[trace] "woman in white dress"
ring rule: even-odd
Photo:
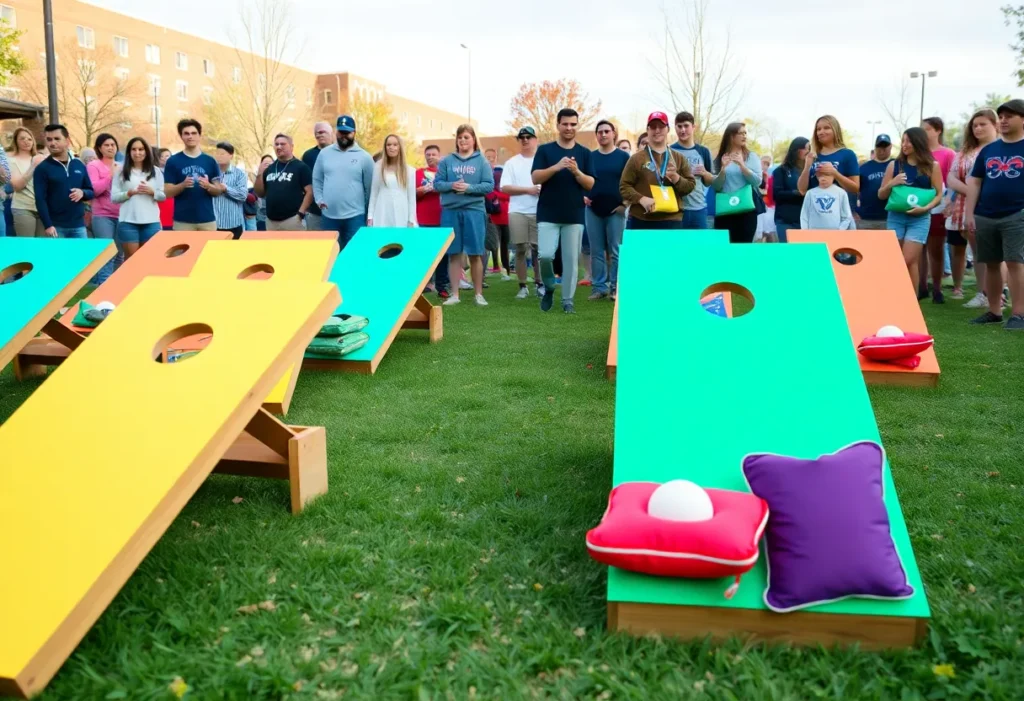
[[[416,227],[416,194],[415,171],[406,162],[403,144],[397,135],[392,134],[386,138],[382,157],[374,166],[369,207],[368,227]]]

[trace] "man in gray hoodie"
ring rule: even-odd
[[[314,200],[322,213],[322,230],[336,230],[339,234],[339,244],[342,249],[361,227],[365,226],[374,164],[371,156],[355,142],[356,125],[353,116],[343,115],[337,119],[336,143],[321,150],[313,170],[313,184]]]

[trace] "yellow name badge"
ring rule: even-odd
[[[674,190],[668,186],[652,186],[652,197],[655,201],[654,212],[669,213],[678,213],[679,209],[678,202]]]

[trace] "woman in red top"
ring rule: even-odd
[[[944,203],[932,210],[927,247],[927,257],[922,258],[919,274],[919,300],[928,297],[927,281],[929,269],[931,273],[933,303],[940,304],[945,303],[941,287],[945,263],[946,235]],[[928,144],[933,156],[941,171],[943,186],[947,186],[947,179],[957,152],[943,145],[944,123],[940,117],[924,118],[921,125],[928,137]]]
[[[158,206],[160,214],[160,222],[163,230],[169,230],[173,229],[174,213],[174,197],[167,197],[158,202]],[[167,161],[171,155],[170,149],[164,148],[160,148],[157,153],[157,157],[156,162],[158,167],[162,172]]]
[[[774,235],[776,231],[775,218],[775,205],[773,191],[773,176],[771,172],[773,159],[771,155],[766,154],[761,157],[763,179],[759,189],[766,207],[766,211],[758,216],[758,231],[767,239],[770,235]]]

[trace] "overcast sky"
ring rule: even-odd
[[[486,134],[504,133],[509,101],[521,83],[566,77],[579,79],[592,98],[603,100],[605,113],[637,124],[653,109],[670,109],[653,76],[648,58],[659,58],[658,38],[663,26],[659,5],[607,0],[583,2],[536,0],[457,2],[450,0],[292,0],[301,67],[317,72],[350,71],[384,83],[390,92],[463,114],[467,107],[467,52],[458,45],[465,42],[472,50],[472,112]],[[991,92],[1024,95],[1013,79],[1012,29],[1005,27],[999,7],[1005,0],[930,0],[926,3],[872,0],[843,3],[824,0],[710,0],[708,38],[716,47],[729,37],[747,89],[736,117],[772,117],[786,136],[809,135],[817,115],[833,113],[865,152],[874,120],[882,120],[876,131],[896,133],[879,104],[881,95],[897,93],[901,78],[913,71],[939,71],[927,84],[925,112],[956,120],[969,104]],[[227,28],[238,22],[236,0],[89,0],[94,4],[169,27],[223,42]],[[911,87],[911,114],[919,112],[920,80]],[[667,1],[669,11],[678,15],[690,4],[685,0]]]

